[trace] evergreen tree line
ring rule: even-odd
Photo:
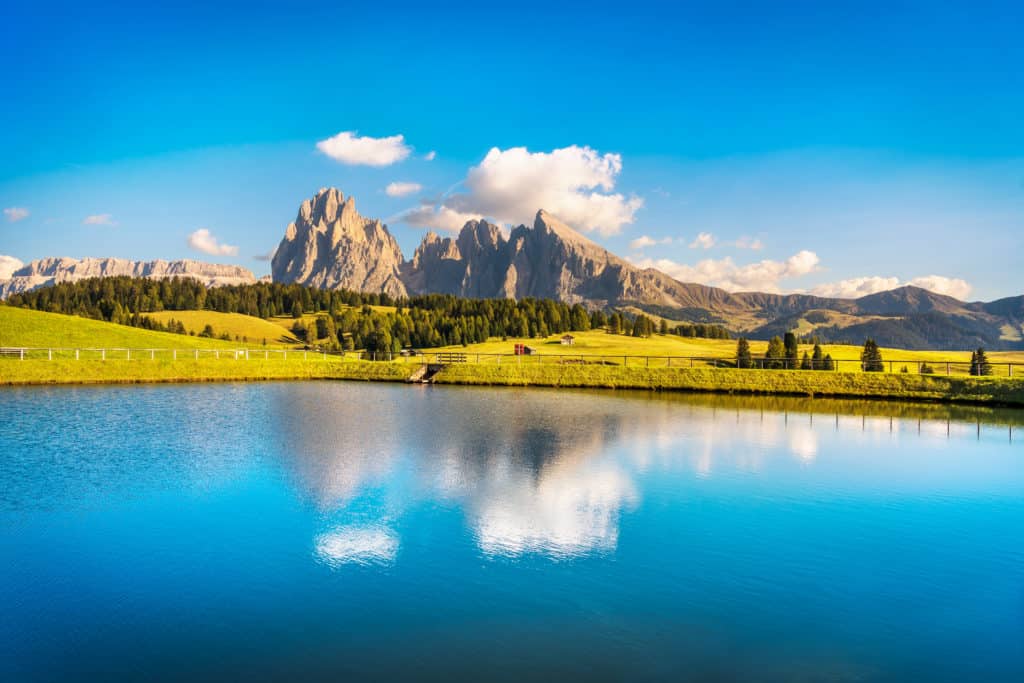
[[[745,338],[740,338],[737,345],[737,367],[743,369],[791,369],[833,371],[837,366],[830,354],[824,354],[819,343],[815,342],[811,353],[804,351],[801,359],[799,352],[799,340],[793,332],[786,332],[783,338],[774,335],[769,342],[766,352],[762,358],[754,358],[750,348],[749,341]]]
[[[595,311],[592,323],[593,328],[605,328],[607,333],[636,337],[649,337],[656,333],[664,335],[671,334],[692,338],[730,339],[731,335],[725,328],[719,325],[701,323],[691,324],[683,324],[672,326],[664,319],[657,323],[647,316],[641,313],[632,318],[620,312],[614,312],[606,317],[603,312]]]
[[[606,327],[615,333],[647,338],[656,331],[697,337],[728,338],[728,332],[718,325],[681,325],[670,330],[664,320],[659,326],[643,314],[634,317],[618,312],[608,315],[602,310],[589,311],[579,304],[570,305],[546,299],[470,299],[438,294],[401,298],[341,290],[326,290],[276,283],[260,283],[209,288],[192,278],[171,278],[160,280],[122,276],[62,283],[9,297],[8,305],[79,316],[150,329],[186,333],[181,323],[163,325],[145,314],[171,310],[207,310],[264,317],[290,315],[298,320],[291,330],[300,339],[311,343],[320,341],[332,348],[378,351],[477,343],[492,337],[531,338]],[[315,329],[310,329],[300,320],[307,314],[318,314]],[[381,312],[373,306],[395,306],[395,312]],[[203,330],[200,336],[215,336],[212,328]]]

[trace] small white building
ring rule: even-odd
[[[575,337],[569,334],[566,334],[561,337],[560,341],[561,345],[573,345],[575,342]]]

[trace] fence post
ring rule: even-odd
[[[267,350],[265,350],[265,360],[268,360],[269,358],[269,351]]]
[[[287,350],[284,350],[284,359],[287,360]]]
[[[1008,376],[1012,378],[1013,367],[1012,363],[1008,363]]]
[[[126,360],[131,360],[130,352],[130,348],[126,349]]]
[[[104,360],[105,362],[105,348],[103,349],[101,349],[101,360]]]
[[[194,353],[195,360],[198,360],[199,356],[199,351],[197,348]]]
[[[175,349],[173,350],[172,351],[172,359],[175,360],[177,359],[177,350]]]
[[[326,360],[326,353],[324,350],[323,355],[323,360]],[[342,355],[344,356],[344,351]]]
[[[155,350],[151,349],[151,360],[154,360],[155,358]]]
[[[52,361],[52,349],[49,349],[48,347],[48,360]]]
[[[948,377],[950,374],[950,364],[948,361],[946,364],[947,374]]]
[[[75,359],[78,360],[79,360],[79,349],[76,348],[75,351]]]
[[[20,360],[24,361],[24,349],[20,349]]]

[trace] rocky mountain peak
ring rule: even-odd
[[[341,191],[335,188],[324,188],[302,203],[295,220],[289,225],[272,261],[272,275],[275,282],[296,282],[317,287],[386,292],[396,297],[407,293],[399,274],[404,258],[394,238],[380,221],[363,217],[357,212],[354,197],[345,198]]]

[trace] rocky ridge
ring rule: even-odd
[[[212,264],[188,259],[171,261],[160,260],[142,261],[114,258],[88,258],[50,257],[32,261],[14,272],[8,280],[0,280],[0,299],[45,286],[96,277],[130,276],[159,279],[174,277],[189,277],[200,281],[207,286],[250,284],[258,281],[251,271],[236,265]]]

